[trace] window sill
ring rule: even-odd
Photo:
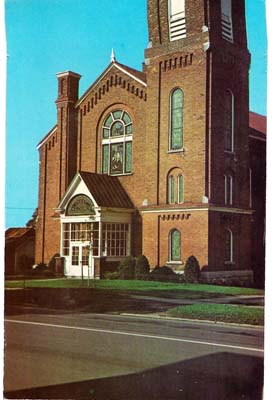
[[[185,149],[183,148],[175,150],[168,150],[167,153],[168,154],[183,153],[184,154],[185,153]]]
[[[233,261],[225,261],[224,264],[227,265],[235,265],[235,262]]]
[[[181,265],[184,263],[181,261],[168,261],[167,260],[166,265]]]
[[[113,177],[130,176],[133,175],[133,172],[129,172],[131,173],[127,173],[115,174],[106,174]]]

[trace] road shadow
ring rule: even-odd
[[[124,293],[125,294],[101,290],[99,291],[91,289],[52,289],[37,288],[33,289],[19,290],[5,292],[5,316],[37,313],[44,314],[56,313],[60,312],[69,313],[75,312],[82,313],[141,313],[145,314],[149,313],[164,312],[179,304],[170,299],[168,302],[163,302],[157,299],[151,300],[134,297],[130,294]]]
[[[230,400],[261,400],[263,384],[263,359],[259,357],[221,352],[152,369],[133,374],[111,377],[37,388],[6,392],[5,399],[49,399],[114,400]]]

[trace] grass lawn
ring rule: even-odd
[[[231,305],[221,304],[195,304],[193,305],[181,306],[171,309],[167,311],[167,315],[174,317],[195,319],[216,321],[223,322],[256,325],[264,325],[264,309],[261,307],[252,307]]]
[[[158,282],[133,280],[91,280],[89,283],[89,287],[98,290],[104,290],[125,292],[136,292],[151,295],[169,297],[185,297],[191,298],[202,297],[204,292],[208,297],[214,297],[224,295],[234,296],[237,295],[260,295],[264,294],[264,291],[259,289],[232,287],[198,284],[182,284]],[[38,287],[53,288],[88,288],[88,281],[79,279],[66,279],[33,280],[5,281],[5,287],[8,288]]]

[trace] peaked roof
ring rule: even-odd
[[[266,135],[267,129],[267,117],[256,113],[254,112],[250,112],[249,115],[249,126],[250,128],[262,133]]]
[[[13,242],[19,240],[24,239],[30,236],[34,235],[34,228],[24,227],[10,227],[12,228],[8,228],[5,232],[5,238],[6,242]]]
[[[134,208],[134,206],[128,195],[122,185],[118,177],[101,174],[80,171],[79,174],[83,180],[97,204],[102,207],[117,208],[128,208],[126,209]]]
[[[146,74],[143,72],[132,68],[120,63],[115,60],[111,61],[107,67],[103,72],[90,86],[79,99],[76,104],[77,107],[86,98],[88,94],[95,85],[104,78],[105,75],[114,67],[126,74],[144,86],[147,86],[146,81]]]

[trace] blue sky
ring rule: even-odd
[[[109,63],[111,50],[114,47],[117,60],[134,68],[141,69],[144,49],[147,45],[146,0],[100,0],[6,0],[5,12],[8,60],[7,65],[7,102],[6,163],[6,227],[25,225],[37,205],[38,191],[38,153],[35,147],[42,137],[55,125],[56,117],[55,101],[57,94],[57,86],[56,73],[66,70],[71,70],[82,75],[80,86],[81,95]],[[266,51],[265,0],[246,0],[247,16],[248,46],[252,56],[252,62],[250,74],[250,110],[266,115]]]

